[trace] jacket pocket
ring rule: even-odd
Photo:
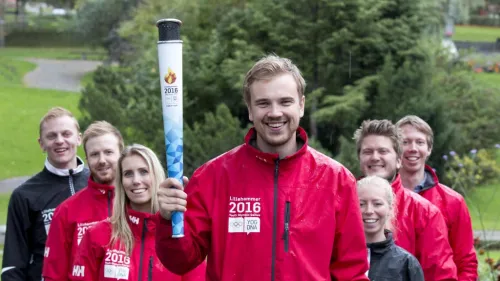
[[[287,252],[289,251],[289,242],[290,218],[290,201],[286,201],[285,204],[284,223],[284,232],[283,236],[284,242],[284,251]]]

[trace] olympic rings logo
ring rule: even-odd
[[[231,226],[237,228],[243,226],[243,223],[238,221],[233,221],[232,223],[231,221]]]

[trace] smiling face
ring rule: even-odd
[[[114,134],[108,133],[100,136],[91,138],[86,142],[85,147],[88,165],[90,169],[93,180],[98,183],[110,185],[113,185],[115,179],[117,167],[117,163],[120,156],[119,141],[117,137]]]
[[[425,170],[425,163],[431,153],[431,148],[428,143],[426,135],[411,125],[403,125],[401,129],[403,137],[403,152],[402,167],[406,172],[410,173],[414,173]]]
[[[144,158],[135,154],[124,157],[121,163],[122,167],[122,182],[126,195],[130,202],[131,208],[138,211],[147,212],[151,212],[152,184],[152,174]]]
[[[383,188],[376,186],[369,186],[365,185],[365,186],[358,187],[358,194],[362,216],[363,224],[366,238],[368,242],[377,242],[385,240],[384,230],[388,227],[385,226],[390,218],[391,210],[391,206],[387,199],[387,195]]]
[[[42,150],[47,153],[48,161],[55,167],[61,169],[69,169],[76,168],[76,156],[77,148],[81,143],[81,136],[75,124],[75,120],[71,117],[67,116],[62,116],[47,120],[41,125],[40,137],[38,141]]]
[[[364,137],[361,143],[359,157],[361,170],[365,176],[370,176],[375,175],[391,181],[394,177],[401,166],[401,161],[396,152],[390,138],[382,135],[369,135]]]
[[[250,88],[251,95],[248,106],[249,118],[253,123],[257,134],[257,144],[260,149],[265,152],[274,153],[285,150],[287,154],[292,154],[296,143],[295,137],[299,124],[300,119],[304,113],[304,108],[305,100],[304,96],[299,97],[296,81],[291,74],[282,74],[267,80],[259,80],[254,82]]]

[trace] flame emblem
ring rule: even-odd
[[[176,80],[176,74],[170,69],[172,68],[168,68],[168,72],[165,76],[164,79],[167,84],[173,84]]]

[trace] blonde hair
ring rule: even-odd
[[[432,149],[433,145],[433,131],[429,125],[429,124],[419,117],[415,115],[407,115],[401,119],[396,123],[396,127],[399,129],[406,125],[410,125],[416,129],[420,132],[426,135],[426,138],[428,146]]]
[[[113,134],[118,139],[119,151],[121,152],[124,148],[124,143],[123,138],[119,130],[115,127],[106,121],[96,121],[90,125],[85,131],[83,135],[83,146],[85,153],[87,153],[86,148],[86,144],[90,139],[108,134]]]
[[[139,144],[133,144],[124,149],[119,158],[117,168],[117,176],[115,180],[115,195],[113,203],[113,213],[110,219],[112,227],[111,245],[117,243],[121,243],[127,253],[131,254],[134,244],[134,237],[129,225],[128,222],[127,205],[131,204],[125,192],[123,185],[123,170],[122,163],[125,158],[134,155],[142,157],[147,164],[152,183],[151,184],[151,191],[152,195],[151,202],[151,213],[155,213],[159,211],[159,204],[157,199],[157,195],[160,183],[165,179],[165,173],[161,163],[156,155],[151,149]]]
[[[39,126],[39,134],[41,138],[42,132],[43,124],[48,121],[54,119],[62,117],[67,116],[73,119],[78,133],[80,132],[80,127],[78,121],[70,111],[64,108],[60,107],[53,107],[42,117]]]
[[[363,121],[361,127],[356,130],[353,137],[356,142],[357,154],[359,158],[361,145],[364,138],[371,135],[382,136],[388,137],[391,141],[398,158],[402,157],[402,147],[401,149],[402,137],[400,130],[389,120],[386,119],[382,120],[367,120]]]
[[[397,213],[396,204],[397,204],[395,194],[394,194],[390,183],[386,179],[376,176],[369,176],[362,179],[357,182],[357,187],[358,193],[360,188],[374,188],[381,189],[384,193],[384,198],[389,206],[389,210],[390,210],[388,219],[386,221],[384,228],[389,230],[395,233],[396,223],[396,217]]]
[[[244,98],[246,103],[250,105],[251,97],[251,93],[250,88],[253,83],[257,81],[268,80],[282,74],[291,74],[295,80],[300,99],[304,95],[306,83],[297,66],[289,59],[280,57],[274,54],[272,54],[264,57],[257,61],[251,69],[247,73],[244,80],[243,87]]]

